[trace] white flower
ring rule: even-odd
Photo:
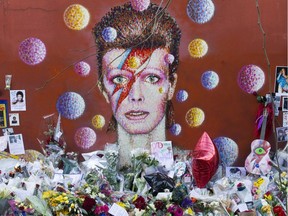
[[[105,198],[106,196],[102,193],[98,193],[99,198]]]
[[[149,151],[147,149],[141,148],[134,148],[136,149],[132,149],[131,154],[132,156],[137,157],[145,153],[149,154]]]
[[[136,208],[135,207],[134,214],[135,212],[135,216],[142,216],[145,212],[145,210],[140,210]]]

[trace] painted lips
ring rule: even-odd
[[[142,120],[146,118],[149,114],[149,112],[141,111],[130,111],[126,113],[125,114],[126,118],[130,120]]]

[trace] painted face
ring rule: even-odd
[[[163,118],[165,114],[166,104],[167,100],[171,99],[173,95],[174,89],[168,79],[168,65],[164,59],[166,54],[168,53],[166,49],[159,48],[154,50],[149,49],[135,50],[113,49],[106,53],[103,58],[103,77],[104,87],[109,101],[112,107],[113,113],[118,123],[130,134],[146,134],[153,130]]]

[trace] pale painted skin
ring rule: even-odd
[[[137,69],[121,70],[117,68],[122,58],[116,58],[124,52],[124,49],[114,49],[106,53],[103,59],[104,83],[105,90],[112,108],[113,113],[117,121],[124,129],[126,131],[131,134],[146,134],[152,131],[159,123],[163,118],[165,116],[166,102],[172,98],[174,90],[168,78],[168,65],[165,61],[164,58],[167,53],[166,49],[157,48],[153,53],[151,57],[143,69],[139,73],[139,77],[137,77],[130,90],[127,97],[119,104],[119,108],[116,110],[119,96],[120,98],[121,91],[119,91],[113,95],[113,92],[117,85],[126,85],[132,77],[136,70]]]
[[[166,54],[168,54],[167,49],[159,48],[154,51],[149,59],[137,69],[129,68],[122,70],[118,69],[124,49],[113,49],[109,51],[104,55],[102,64],[103,66],[103,80],[104,88],[102,92],[108,103],[110,103],[114,116],[117,122],[117,130],[118,136],[117,143],[119,147],[119,167],[131,164],[131,150],[138,148],[142,148],[150,151],[150,146],[152,141],[161,141],[166,140],[165,126],[166,102],[172,99],[174,93],[178,75],[174,74],[174,80],[173,85],[168,78],[168,69],[169,65],[164,60]],[[114,92],[116,88],[120,86],[125,88],[136,73],[137,75],[135,81],[129,90],[124,100],[119,103],[119,98],[123,89],[118,91]]]

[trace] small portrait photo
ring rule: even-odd
[[[288,95],[288,66],[276,66],[275,77],[275,93],[286,94]]]
[[[25,90],[10,90],[10,103],[11,111],[26,111],[26,101]]]
[[[9,113],[9,122],[10,126],[19,126],[20,124],[19,113]]]
[[[13,135],[14,133],[14,132],[13,128],[4,128],[3,130],[2,128],[3,136]]]
[[[284,96],[283,98],[282,96],[282,111],[288,111],[288,96]]]
[[[288,141],[288,127],[277,127],[276,130],[277,134],[277,138],[278,142],[281,142]]]

